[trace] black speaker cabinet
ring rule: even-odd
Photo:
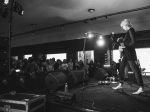
[[[0,41],[0,46],[2,46],[7,47],[8,45],[8,38],[2,38],[1,36]]]
[[[8,69],[8,63],[3,61],[3,63],[1,60],[0,65],[0,72],[6,72]],[[1,74],[0,73],[0,75],[1,75]]]
[[[84,71],[82,70],[76,70],[74,71],[70,71],[68,75],[70,81],[72,85],[74,85],[78,83],[78,82],[87,81],[89,79],[88,75],[85,75],[84,77]]]
[[[102,80],[106,77],[110,75],[102,68],[98,68],[96,72],[95,71],[95,76],[98,80]]]
[[[0,89],[0,94],[4,94],[12,91],[17,91],[18,93],[19,89],[19,85],[15,77],[0,77],[0,87],[1,91]]]
[[[56,91],[60,86],[65,85],[66,82],[67,84],[67,75],[65,73],[61,72],[52,72],[48,74],[45,79],[45,83],[48,89],[52,91]]]
[[[0,59],[3,60],[7,59],[8,55],[8,51],[4,50],[0,50]]]

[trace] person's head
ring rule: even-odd
[[[64,58],[63,63],[66,63],[66,59],[65,60]]]
[[[129,19],[124,19],[121,23],[120,25],[123,29],[127,31],[128,30],[132,27],[132,24]]]

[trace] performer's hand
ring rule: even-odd
[[[122,49],[126,48],[124,47],[126,46],[121,46]]]
[[[121,47],[124,48],[125,48],[124,43],[120,43]]]
[[[119,46],[119,51],[122,52],[123,50],[122,46]]]

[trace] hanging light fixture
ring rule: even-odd
[[[0,4],[1,3],[5,5],[8,5],[9,4],[9,0],[0,0]]]
[[[91,32],[88,32],[84,34],[85,37],[92,38],[96,35],[95,34]]]
[[[19,15],[23,16],[24,12],[24,11],[21,5],[19,5],[16,1],[15,4],[13,8],[13,11],[17,12]]]

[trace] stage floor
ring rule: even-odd
[[[88,109],[100,111],[98,112],[150,112],[150,87],[148,87],[150,78],[149,76],[144,76],[146,77],[143,77],[145,87],[146,95],[143,94],[139,95],[132,95],[132,93],[136,91],[138,88],[139,87],[135,84],[134,83],[132,89],[130,85],[130,84],[126,82],[125,83],[123,87],[124,87],[124,91],[118,90],[117,91],[112,89],[113,86],[117,86],[119,84],[117,83],[110,83],[105,85],[105,84],[100,85],[98,82],[99,80],[93,78],[88,81],[87,84],[83,90],[83,84],[79,84],[73,87],[69,87],[69,91],[68,92],[76,95],[76,97],[77,103],[72,105],[73,109],[75,107]],[[47,101],[52,102],[50,101],[54,102],[54,96],[53,99],[50,95],[47,97]],[[62,90],[61,88],[60,91]]]

